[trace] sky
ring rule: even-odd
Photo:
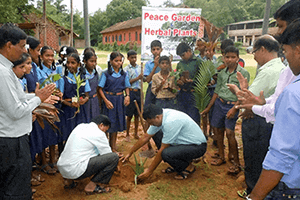
[[[99,8],[103,11],[106,10],[106,6],[113,0],[87,0],[88,2],[88,10],[89,14],[91,14],[98,10]],[[73,8],[74,10],[78,9],[79,11],[83,13],[83,0],[73,0]],[[149,0],[150,4],[150,8],[152,6],[159,6],[163,4],[166,0]],[[70,10],[70,0],[63,0],[63,4],[67,5],[67,9]],[[180,0],[171,0],[175,5],[180,3]]]

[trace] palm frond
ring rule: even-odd
[[[216,69],[212,62],[208,60],[201,63],[199,70],[195,78],[195,84],[194,88],[195,92],[193,93],[195,98],[195,107],[198,108],[199,112],[202,112],[206,107],[209,103],[211,98],[207,91],[208,90],[207,85],[211,80],[212,76],[216,73]]]

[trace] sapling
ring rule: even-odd
[[[66,76],[70,81],[75,82],[77,87],[76,88],[76,96],[74,97],[74,101],[72,97],[72,101],[76,102],[77,103],[79,102],[80,94],[79,95],[79,90],[81,86],[85,86],[86,84],[85,80],[87,79],[81,79],[80,74],[76,76],[76,75],[74,72],[73,75],[75,79],[75,81],[67,76]],[[75,113],[73,119],[76,115],[76,114],[80,112],[80,105]]]
[[[144,161],[141,160],[143,159],[140,159],[140,163],[138,163],[137,159],[134,153],[135,163],[135,167],[131,166],[135,172],[135,188],[137,184],[137,177],[144,172],[144,165],[147,159],[146,157]]]

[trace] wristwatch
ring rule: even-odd
[[[247,200],[252,200],[249,194],[248,196],[247,194],[246,199]]]

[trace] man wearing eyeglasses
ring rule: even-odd
[[[273,124],[266,122],[265,118],[255,114],[251,110],[247,110],[239,115],[243,118],[242,129],[243,152],[245,164],[245,179],[247,187],[246,192],[242,191],[238,192],[239,196],[244,196],[243,193],[250,194],[256,183],[262,170],[262,163],[268,150]],[[253,52],[254,58],[261,67],[258,70],[258,74],[249,88],[249,91],[253,93],[254,95],[259,96],[261,90],[266,98],[270,96],[274,93],[281,72],[285,67],[280,58],[278,58],[279,44],[271,35],[263,35],[255,43]]]

